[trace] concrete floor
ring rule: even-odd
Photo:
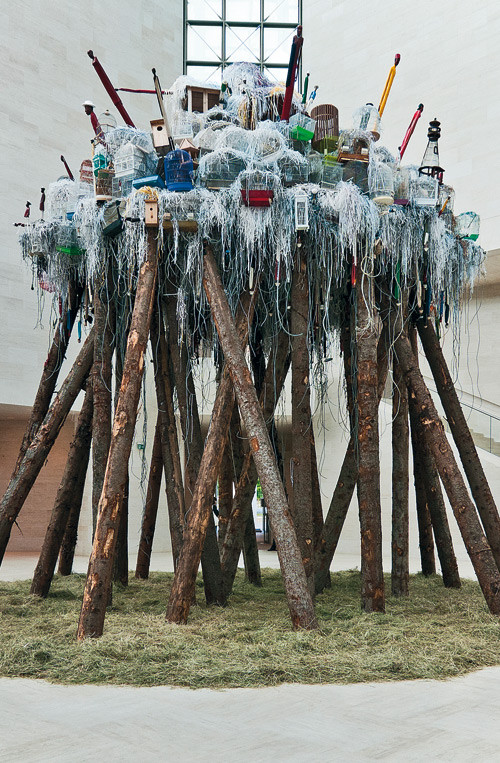
[[[310,686],[286,685],[274,688],[217,691],[203,690],[194,691],[167,687],[143,688],[104,686],[59,686],[40,681],[0,678],[0,761],[28,763],[42,761],[89,761],[105,757],[107,761],[243,761],[354,761],[377,760],[410,761],[498,761],[500,757],[500,666],[444,682],[424,681],[371,684]],[[1,580],[31,577],[36,557],[8,553],[0,569]],[[154,555],[152,569],[168,569],[170,555]],[[260,552],[264,566],[277,566],[276,554]],[[81,557],[76,560],[76,571],[86,571],[87,560]],[[338,565],[343,568],[356,567],[356,560],[342,559]]]

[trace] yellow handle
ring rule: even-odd
[[[380,117],[382,117],[393,82],[396,72],[396,67],[397,66],[393,65],[390,70],[383,93],[381,99],[378,109]]]

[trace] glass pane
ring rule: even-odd
[[[266,28],[264,31],[264,61],[267,63],[275,63],[288,64],[290,56],[292,41],[296,30],[291,29]]]
[[[222,79],[222,72],[220,66],[187,66],[187,74],[197,80],[197,82],[202,83],[212,84],[216,86],[220,86]]]
[[[221,0],[188,0],[187,5],[187,19],[192,20],[217,20],[221,18],[222,14],[222,4]]]
[[[237,27],[226,27],[226,60],[233,62],[238,61],[258,62],[260,55],[260,28],[252,29]]]
[[[187,60],[207,60],[220,59],[221,53],[221,28],[208,26],[192,26],[188,25],[187,32]]]
[[[265,67],[264,70],[265,73],[269,78],[272,82],[280,83],[285,84],[287,76],[287,68],[279,68],[281,67],[271,68]]]
[[[298,0],[265,0],[264,5],[264,20],[276,23],[298,23],[299,14],[298,13]]]
[[[260,0],[226,0],[226,19],[228,22],[235,21],[242,21],[260,23]]]

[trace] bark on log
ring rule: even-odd
[[[46,415],[44,420],[31,444],[25,453],[16,475],[10,482],[0,505],[0,564],[2,560],[10,537],[12,527],[28,495],[75,400],[83,385],[92,365],[94,335],[92,330],[89,335],[65,381]]]
[[[258,587],[262,587],[262,581],[260,564],[254,519],[252,510],[250,511],[247,519],[243,544],[243,548],[245,571],[246,579],[252,584]]]
[[[176,311],[176,296],[169,296],[163,301],[164,313],[168,327],[168,340],[174,375],[185,451],[185,483],[186,493],[185,510],[188,511],[191,503],[203,452],[203,442],[193,377],[189,366],[185,342],[178,346],[178,327]],[[221,603],[222,575],[214,518],[211,512],[209,519],[201,559],[205,598],[208,605]],[[171,286],[172,294],[175,294],[175,287]]]
[[[408,502],[409,480],[409,470],[408,466],[409,454],[408,395],[405,382],[397,361],[393,361],[393,398],[392,421],[392,551],[391,592],[393,596],[408,596],[409,592],[409,506]]]
[[[483,527],[498,568],[500,569],[500,519],[497,508],[488,483],[454,386],[436,333],[430,322],[422,319],[417,322],[417,327],[423,348],[431,369],[453,438],[457,447],[473,498],[476,504]]]
[[[163,461],[162,456],[162,447],[160,429],[160,418],[158,414],[151,459],[148,484],[145,504],[141,527],[141,533],[136,564],[135,577],[141,579],[148,579],[149,571],[158,507],[161,483]]]
[[[35,399],[24,435],[14,470],[11,479],[16,476],[24,456],[44,419],[50,406],[57,382],[59,373],[64,360],[68,344],[81,301],[82,295],[81,287],[70,284],[67,297],[63,309],[63,317],[58,323],[44,367]],[[67,317],[68,309],[70,314],[68,323]]]
[[[245,456],[238,481],[235,490],[231,514],[221,555],[221,562],[223,574],[223,588],[225,600],[229,595],[233,585],[244,540],[244,535],[255,492],[258,477],[257,470],[249,450]],[[289,369],[291,358],[286,334],[284,331],[279,333],[276,339],[275,352],[271,352],[268,362],[262,391],[260,397],[264,419],[271,430],[274,420],[274,411],[278,402]]]
[[[225,448],[218,479],[218,531],[217,536],[220,555],[222,549],[231,510],[233,493],[233,479],[234,475],[233,462],[233,455],[231,439],[232,438],[228,437]],[[236,407],[233,407],[233,419],[236,412]]]
[[[82,490],[88,464],[92,433],[92,421],[93,401],[92,388],[89,381],[82,408],[79,415],[76,432],[70,448],[64,472],[57,494],[30,589],[31,594],[46,598],[49,592],[69,515],[75,503],[81,506]]]
[[[457,465],[431,397],[416,363],[409,341],[402,336],[395,341],[395,351],[406,381],[410,396],[414,397],[418,410],[418,415],[424,434],[426,444],[433,454],[441,479],[446,490],[458,525],[489,609],[492,614],[500,615],[500,574],[476,512],[475,507],[468,493],[461,473]]]
[[[213,407],[211,419],[190,508],[186,517],[183,544],[170,594],[166,616],[167,621],[186,624],[195,589],[196,576],[200,561],[209,519],[212,514],[212,505],[213,497],[231,421],[234,403],[234,392],[229,371],[224,368]],[[246,299],[240,303],[238,323],[238,338],[241,343],[245,343],[248,335],[248,327],[253,315],[256,293],[253,298]],[[220,603],[223,603],[221,579],[220,596]],[[250,320],[246,316],[250,312]]]
[[[309,297],[307,275],[307,266],[304,254],[301,247],[298,260],[295,264],[292,279],[290,301],[290,323],[292,354],[292,448],[291,460],[293,488],[291,506],[294,523],[310,592],[314,594],[314,536],[312,510],[312,439],[311,435],[312,421],[310,403],[308,335],[309,315]]]
[[[112,580],[126,586],[128,583],[128,517],[129,507],[128,503],[129,499],[129,475],[127,466],[127,475],[122,504],[120,508],[120,520],[113,564],[113,571]],[[123,373],[123,354],[117,351],[116,355],[115,372],[115,412],[118,400],[118,396],[121,385]],[[108,601],[108,608],[112,603],[112,593],[110,590],[110,597]]]
[[[98,637],[102,635],[107,602],[110,591],[114,554],[120,520],[120,511],[128,476],[128,463],[132,444],[144,364],[144,355],[148,339],[154,298],[158,258],[157,245],[157,230],[149,228],[147,232],[147,257],[140,269],[123,370],[123,376],[114,419],[111,444],[101,499],[99,505],[99,516],[90,560],[77,633],[78,641],[88,637]]]
[[[355,403],[358,417],[358,475],[357,486],[361,539],[361,552],[362,610],[369,612],[385,612],[384,582],[382,560],[382,548],[378,414],[377,335],[374,317],[369,314],[368,305],[373,305],[373,278],[366,274],[360,278],[355,291],[356,381],[357,386]]]
[[[212,253],[206,247],[204,259],[204,285],[227,365],[229,369],[238,401],[239,410],[248,436],[268,509],[271,526],[275,538],[293,627],[310,629],[318,628],[313,604],[283,486],[265,422],[238,337]]]

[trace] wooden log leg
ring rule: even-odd
[[[196,575],[200,561],[209,518],[212,514],[212,503],[217,477],[219,473],[226,440],[228,436],[234,402],[234,390],[228,370],[224,369],[214,403],[211,419],[190,508],[186,517],[183,544],[172,586],[166,614],[167,622],[186,623],[195,587]],[[255,298],[251,302],[250,308],[242,309],[243,315],[239,317],[239,342],[246,341],[248,330],[248,320],[246,314],[248,309],[253,313]]]
[[[231,510],[233,493],[233,452],[231,438],[228,438],[225,449],[218,479],[218,530],[217,537],[218,539],[219,553],[221,552],[225,536]],[[233,409],[233,419],[236,412],[236,406]]]
[[[171,388],[168,364],[167,346],[161,313],[156,309],[153,314],[151,326],[151,342],[153,353],[154,372],[160,430],[162,457],[164,469],[171,542],[175,568],[183,542],[184,494],[181,473],[180,460],[173,400],[173,392]]]
[[[249,511],[247,521],[245,527],[245,532],[243,546],[244,561],[246,578],[252,584],[258,587],[262,587],[262,580],[255,525],[252,511]]]
[[[416,363],[409,341],[402,336],[395,341],[395,350],[409,390],[409,395],[413,397],[418,408],[418,414],[427,447],[431,450],[442,481],[448,495],[455,517],[487,603],[492,614],[500,615],[500,575],[494,558],[483,531],[473,503],[469,496],[461,473],[457,465],[431,397]]]
[[[409,592],[409,521],[408,498],[409,472],[408,468],[409,450],[408,395],[405,382],[396,360],[393,364],[393,401],[392,424],[392,553],[391,590],[392,596],[408,596]]]
[[[232,588],[244,539],[244,535],[248,516],[251,510],[253,497],[255,492],[258,477],[256,468],[250,452],[245,455],[238,480],[235,489],[231,514],[221,555],[224,596],[228,597]],[[274,411],[280,396],[289,368],[291,359],[285,332],[280,332],[277,338],[275,349],[271,354],[268,361],[263,387],[260,398],[264,419],[270,422],[270,430],[274,421]]]
[[[74,490],[72,506],[68,517],[59,555],[58,570],[58,575],[65,576],[71,575],[72,571],[78,535],[78,528],[87,471],[90,458],[90,447],[85,465],[81,472],[77,483]]]
[[[126,486],[128,474],[128,464],[132,444],[144,364],[144,355],[148,339],[154,298],[158,258],[156,229],[149,228],[147,232],[147,256],[140,268],[136,291],[136,295],[125,356],[122,381],[114,419],[111,443],[101,499],[99,505],[98,521],[90,560],[77,633],[78,641],[88,637],[98,637],[102,635],[106,609],[111,583],[113,560],[120,520],[120,508]]]
[[[368,305],[373,305],[373,279],[367,273],[360,278],[355,290],[355,313],[354,320],[356,344],[356,379],[357,389],[356,404],[358,415],[358,476],[357,485],[361,538],[361,548],[362,610],[369,612],[385,612],[384,583],[382,561],[382,548],[379,445],[378,422],[377,332],[373,316],[369,312]]]
[[[312,513],[312,493],[311,436],[312,421],[310,405],[308,332],[309,318],[309,301],[307,277],[307,266],[303,252],[293,272],[290,302],[290,320],[292,355],[292,482],[293,486],[291,508],[300,549],[310,591],[314,594],[314,537]]]
[[[189,511],[200,466],[203,450],[203,442],[193,377],[189,366],[185,342],[179,347],[177,343],[178,331],[175,296],[169,296],[163,303],[165,316],[168,327],[168,339],[180,414],[186,459],[185,469],[186,501],[185,510]],[[222,603],[222,575],[215,524],[212,513],[210,513],[201,559],[205,598],[208,605]],[[173,285],[172,292],[176,292]]]
[[[269,513],[270,522],[276,542],[293,628],[318,628],[312,600],[284,490],[265,422],[251,378],[212,253],[207,246],[204,258],[204,285],[227,365],[229,369],[236,394],[241,417],[248,437]]]
[[[160,417],[158,416],[156,427],[150,466],[148,485],[144,510],[141,527],[141,532],[135,572],[135,577],[141,579],[148,579],[149,571],[159,498],[160,493],[163,461],[162,456],[162,448],[160,428]]]
[[[0,504],[0,564],[3,558],[10,536],[12,527],[53,445],[62,426],[90,370],[92,364],[94,335],[91,331],[74,364],[38,430],[31,444],[25,453],[16,475],[10,482]]]
[[[103,284],[94,286],[94,361],[91,376],[92,380],[94,404],[92,452],[92,472],[93,476],[92,495],[92,522],[94,535],[97,519],[97,510],[102,490],[111,437],[112,413],[112,367],[114,324],[113,308],[107,297],[107,283],[106,278]]]
[[[500,570],[500,519],[496,505],[488,483],[454,386],[436,333],[430,322],[422,319],[417,322],[417,328],[426,357],[429,363],[454,441],[458,450],[467,479],[487,538],[497,565]]]
[[[63,363],[74,323],[79,309],[82,295],[82,289],[74,284],[70,284],[67,298],[64,303],[62,320],[58,324],[44,367],[35,399],[24,435],[12,477],[16,476],[26,451],[34,438],[49,409],[56,386],[60,370]]]
[[[129,482],[128,465],[127,467],[127,474],[122,503],[119,510],[120,514],[120,521],[119,525],[113,565],[112,581],[124,585],[128,585],[128,520]],[[115,412],[118,401],[118,395],[121,385],[123,373],[123,354],[117,351],[116,355],[115,374]],[[108,603],[109,608],[112,603],[112,592],[110,588],[110,593]]]
[[[93,406],[92,389],[89,383],[82,408],[78,420],[76,432],[70,448],[63,476],[57,494],[49,523],[31,585],[30,593],[45,598],[49,592],[55,569],[69,514],[76,497],[75,490],[81,493],[78,489],[82,483],[81,476],[86,474],[92,433],[92,410]]]

